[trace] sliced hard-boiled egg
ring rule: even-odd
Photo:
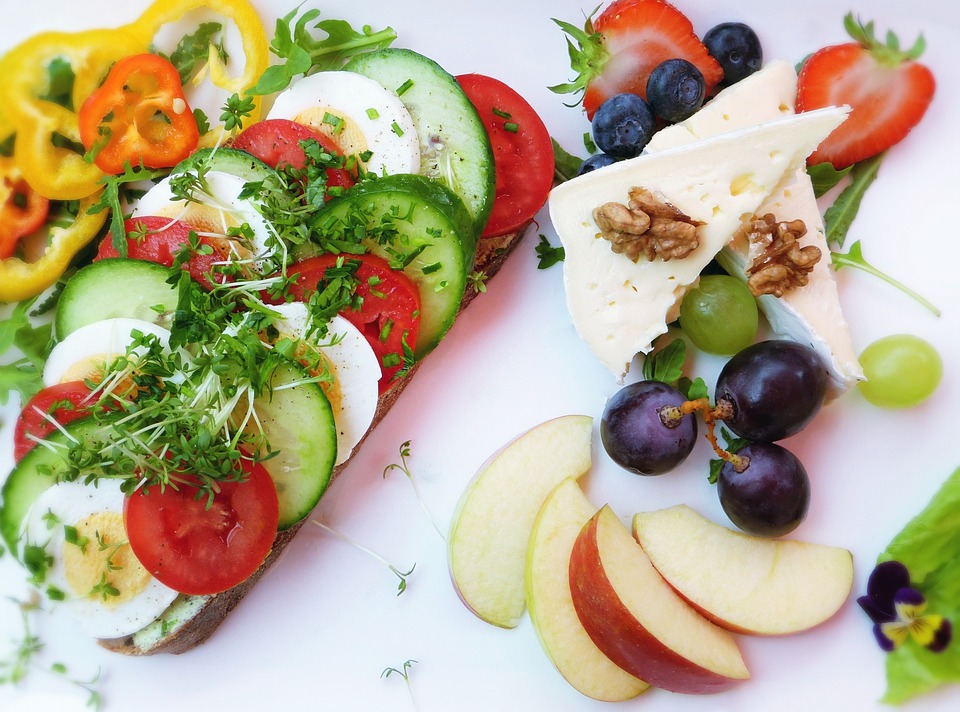
[[[113,638],[131,634],[141,629],[161,615],[179,594],[155,579],[139,562],[129,546],[123,517],[124,497],[117,482],[110,480],[99,480],[96,485],[86,485],[79,482],[63,482],[54,485],[41,494],[31,507],[24,522],[24,538],[27,546],[43,548],[48,564],[44,573],[44,589],[55,601],[60,598],[87,633],[98,638]]]
[[[414,123],[408,111],[397,95],[366,76],[348,71],[323,71],[302,79],[277,96],[267,119],[288,119],[309,126],[332,139],[345,155],[370,156],[364,164],[366,171],[376,174],[420,173],[420,142]]]
[[[43,382],[45,386],[51,386],[61,382],[90,379],[98,382],[103,375],[106,365],[127,354],[127,350],[134,342],[136,332],[155,336],[164,348],[168,346],[170,334],[169,330],[147,321],[130,318],[113,318],[92,322],[73,331],[53,347],[43,369]],[[145,353],[144,346],[135,346],[130,353],[132,357]]]
[[[196,229],[199,233],[214,237],[227,238],[229,232],[241,228],[245,223],[249,228],[249,240],[236,236],[230,237],[235,261],[252,261],[255,269],[275,251],[276,240],[268,223],[258,210],[254,201],[240,197],[246,181],[240,177],[227,172],[210,170],[204,174],[203,189],[194,191],[189,202],[175,196],[170,183],[177,176],[170,176],[156,184],[141,197],[132,213],[134,217],[157,216],[180,220]]]
[[[327,336],[320,342],[307,337],[310,324],[310,317],[306,304],[296,302],[270,307],[282,316],[275,324],[282,336],[316,346],[333,378],[332,382],[321,384],[332,406],[338,437],[338,465],[346,460],[370,426],[376,410],[378,399],[378,387],[381,371],[377,357],[362,333],[345,318],[337,316],[330,321]]]

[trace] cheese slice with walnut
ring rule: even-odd
[[[829,397],[839,396],[864,377],[848,327],[843,316],[821,215],[809,176],[802,165],[780,185],[757,209],[757,215],[773,214],[778,221],[802,220],[808,232],[798,241],[801,246],[815,246],[821,251],[821,258],[811,271],[806,285],[788,290],[780,297],[765,293],[758,297],[758,303],[773,331],[778,336],[809,345],[820,354],[828,365],[831,377]],[[797,85],[797,75],[793,65],[778,60],[721,92],[690,119],[659,131],[647,146],[647,153],[655,153],[729,131],[741,129],[780,117],[794,114]],[[744,231],[717,255],[717,260],[731,274],[745,280],[757,248],[751,246]]]
[[[846,117],[847,109],[831,108],[794,115],[651,154],[623,161],[565,182],[551,192],[548,203],[551,219],[565,250],[564,279],[567,305],[576,330],[603,364],[622,380],[636,354],[650,352],[654,339],[665,332],[678,297],[698,279],[701,271],[754,214],[787,173],[794,174],[814,149]],[[700,225],[696,229],[699,245],[684,258],[670,259],[640,257],[635,261],[624,254],[615,253],[594,219],[594,209],[609,202],[627,203],[630,189],[640,187],[654,193]]]

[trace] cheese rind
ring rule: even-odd
[[[829,108],[793,115],[668,150],[623,161],[568,181],[551,191],[548,203],[551,219],[565,250],[564,277],[567,304],[575,328],[601,362],[622,381],[636,353],[649,353],[655,338],[665,332],[676,302],[706,266],[752,216],[785,175],[796,172],[819,143],[846,118],[846,109]],[[686,215],[703,223],[698,229],[699,246],[685,258],[668,260],[641,258],[636,262],[611,250],[611,243],[602,237],[593,217],[593,209],[609,201],[627,203],[629,190],[636,185],[659,193]]]
[[[791,290],[779,298],[772,295],[761,295],[757,302],[775,335],[812,346],[824,359],[832,377],[827,397],[838,397],[864,377],[848,327],[842,313],[822,218],[809,176],[802,165],[792,176],[788,176],[757,209],[757,215],[772,213],[780,221],[803,220],[808,232],[800,241],[801,246],[814,245],[820,249],[822,257],[810,274],[807,286]],[[797,79],[795,68],[787,62],[778,61],[724,90],[688,120],[659,131],[647,146],[648,154],[671,149],[711,136],[751,126],[794,113]],[[741,233],[717,255],[717,259],[727,272],[746,281],[746,271],[753,259],[747,239]]]

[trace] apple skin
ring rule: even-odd
[[[583,415],[566,415],[546,421],[525,432],[500,449],[485,462],[465,489],[455,510],[448,538],[448,565],[454,588],[466,607],[484,621],[505,628],[514,628],[523,617],[525,605],[524,577],[527,548],[535,519],[545,499],[559,483],[570,477],[576,478],[588,471],[592,464],[593,418]]]
[[[569,575],[572,600],[581,623],[599,649],[621,668],[657,687],[678,693],[709,694],[728,689],[750,677],[732,634],[708,621],[687,604],[658,574],[641,548],[609,506],[605,506],[583,527],[574,544],[569,564]]]
[[[698,611],[716,624],[734,632],[765,636],[779,636],[807,630],[828,620],[841,608],[851,593],[854,575],[852,554],[846,549],[800,541],[757,537],[727,528],[706,519],[685,504],[661,510],[636,514],[633,519],[633,533],[655,567],[673,588]]]
[[[615,702],[634,698],[649,688],[647,683],[625,672],[599,650],[580,622],[571,597],[568,572],[570,555],[575,541],[584,525],[598,510],[587,498],[575,480],[570,478],[558,485],[543,504],[535,522],[528,549],[526,567],[526,589],[527,611],[544,651],[562,676],[580,693],[597,700]]]

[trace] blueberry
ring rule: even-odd
[[[583,161],[576,174],[578,176],[601,168],[616,162],[615,158],[605,153],[599,153],[591,156]]]
[[[703,43],[711,56],[715,58],[724,70],[724,78],[720,86],[730,86],[760,69],[762,64],[762,49],[758,36],[746,23],[726,22],[718,25],[708,31],[703,38]]]
[[[679,58],[667,60],[656,66],[650,75],[646,89],[648,102],[655,115],[669,122],[677,122],[685,120],[693,114],[702,106],[705,94],[705,80],[699,69],[689,61]]]
[[[597,108],[592,121],[593,140],[600,150],[616,158],[629,158],[639,155],[652,136],[656,128],[656,119],[648,104],[638,95],[630,93],[621,93],[610,97]]]

